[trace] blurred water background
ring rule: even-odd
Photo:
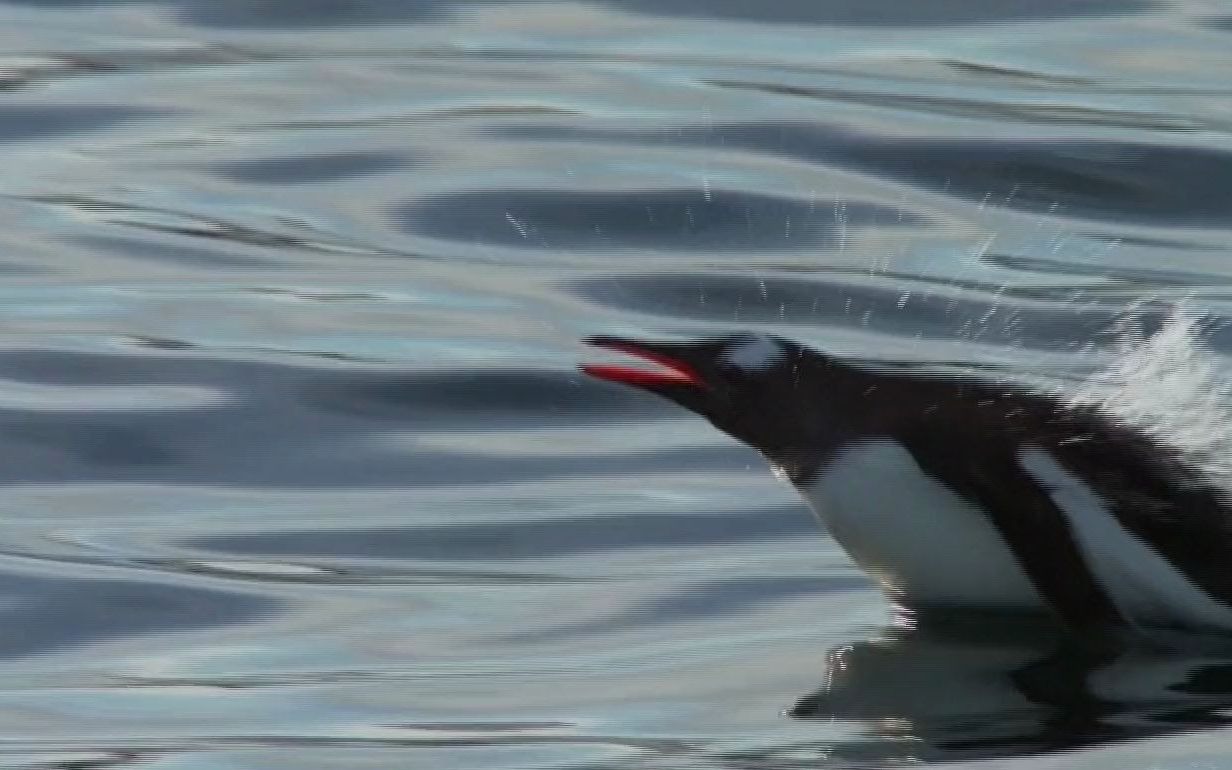
[[[1232,8],[1219,0],[610,0],[501,3],[478,0],[3,0],[0,19],[0,767],[17,769],[568,768],[579,770],[873,768],[940,762],[966,767],[1232,768],[1232,662],[1144,652],[1095,662],[1057,650],[1048,636],[994,622],[928,634],[894,626],[889,607],[754,453],[652,397],[579,377],[580,337],[596,332],[694,336],[760,328],[844,353],[1070,383],[1125,353],[1108,327],[1125,309],[1185,304],[1206,316],[1207,352],[1176,334],[1169,354],[1219,367],[1232,342],[1221,321],[1232,311]]]

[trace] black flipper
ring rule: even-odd
[[[906,440],[907,447],[922,470],[937,481],[986,512],[1031,581],[1066,625],[1080,634],[1111,638],[1110,633],[1123,623],[1121,616],[1090,570],[1065,516],[1049,495],[1016,461],[1009,446],[972,446],[969,441],[955,438],[948,443],[929,437]]]
[[[1232,608],[1232,500],[1225,489],[1193,468],[1177,451],[1162,443],[1153,443],[1115,424],[1102,432],[1090,431],[1098,439],[1056,447],[1051,450],[1058,462],[1079,476],[1106,504],[1121,526],[1158,554],[1214,600]]]

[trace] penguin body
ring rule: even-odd
[[[1232,634],[1232,512],[1222,491],[1175,450],[1096,408],[1074,406],[1048,396],[965,377],[925,376],[856,365],[778,338],[748,335],[691,343],[658,343],[606,337],[589,342],[651,362],[656,370],[598,363],[582,367],[592,376],[649,390],[702,415],[722,430],[757,449],[794,484],[838,542],[861,568],[877,579],[892,600],[911,609],[1049,610],[1075,630],[1130,626]]]

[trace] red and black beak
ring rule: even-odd
[[[636,358],[652,366],[633,366],[618,364],[583,364],[581,368],[583,372],[596,378],[656,391],[678,389],[698,391],[707,390],[709,386],[695,367],[686,361],[688,345],[665,343],[651,343],[613,337],[595,337],[585,340],[586,344],[623,353]]]

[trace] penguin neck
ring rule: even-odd
[[[775,411],[784,410],[788,414],[768,439],[754,443],[774,466],[777,472],[799,486],[808,482],[843,448],[870,435],[892,431],[903,415],[896,405],[901,387],[898,378],[852,366],[839,361],[827,360],[800,372],[795,381],[793,397],[783,400],[793,402],[772,406]]]
[[[830,461],[852,445],[872,439],[883,438],[897,441],[931,423],[944,424],[950,427],[986,421],[1005,411],[1009,407],[989,407],[997,402],[1002,390],[971,378],[950,378],[919,376],[893,371],[879,371],[836,361],[827,361],[810,372],[803,372],[799,380],[797,400],[802,404],[798,427],[784,432],[785,440],[777,444],[768,442],[761,445],[763,454],[799,488],[811,483]]]

